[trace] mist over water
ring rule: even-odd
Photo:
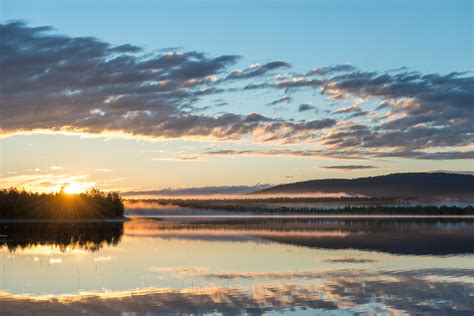
[[[302,196],[292,195],[293,196],[254,197],[236,196],[223,198],[210,196],[196,197],[184,196],[180,198],[165,198],[125,200],[126,215],[130,217],[149,217],[174,216],[221,216],[244,215],[248,216],[261,215],[262,211],[271,211],[275,215],[309,215],[304,209],[333,210],[343,209],[347,206],[359,208],[379,206],[388,207],[413,207],[416,211],[410,215],[416,216],[418,206],[453,207],[458,207],[462,208],[471,206],[474,201],[458,199],[408,199],[386,198],[369,198],[359,197],[318,195],[310,196],[306,195]],[[234,210],[228,208],[229,205],[236,208]],[[383,215],[383,212],[378,212],[377,215]]]

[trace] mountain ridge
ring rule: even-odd
[[[249,195],[270,195],[293,194],[318,193],[345,193],[351,195],[359,195],[379,197],[381,196],[388,197],[433,198],[474,198],[474,175],[453,173],[437,172],[412,172],[410,173],[394,173],[385,175],[347,179],[330,179],[310,180],[299,182],[277,185],[270,188],[250,193]]]

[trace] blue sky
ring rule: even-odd
[[[114,44],[131,43],[144,46],[151,50],[170,47],[182,47],[188,50],[204,51],[214,55],[232,53],[244,56],[243,63],[263,62],[276,59],[289,60],[298,70],[321,65],[350,63],[369,70],[389,69],[404,66],[426,72],[439,72],[462,71],[472,68],[473,8],[472,1],[260,1],[52,1],[1,0],[1,20],[17,19],[26,20],[33,26],[48,25],[54,26],[59,32],[74,36],[94,36]]]
[[[109,190],[137,190],[214,185],[273,183],[328,177],[353,177],[403,171],[472,170],[472,130],[469,126],[469,100],[473,79],[473,1],[47,1],[0,0],[0,23],[22,20],[24,25],[11,25],[6,27],[34,33],[33,27],[53,26],[41,40],[47,41],[49,36],[62,35],[72,40],[91,35],[107,45],[133,44],[142,48],[135,62],[173,52],[194,58],[191,51],[203,52],[208,60],[201,61],[207,65],[214,63],[211,59],[224,55],[237,55],[241,58],[217,67],[216,77],[187,78],[190,88],[179,88],[179,92],[199,91],[202,87],[223,89],[215,93],[206,93],[196,98],[168,99],[162,102],[183,102],[191,104],[191,110],[161,104],[156,98],[132,99],[136,111],[120,112],[126,120],[118,123],[116,118],[84,126],[81,120],[106,119],[117,109],[113,103],[122,98],[121,94],[96,95],[101,101],[93,106],[84,102],[93,93],[71,85],[58,88],[64,99],[49,100],[51,86],[46,86],[25,105],[25,95],[8,95],[10,102],[3,106],[4,137],[0,139],[2,186],[21,185],[34,190],[46,182],[56,189],[58,182],[79,181]],[[273,62],[284,62],[264,74],[236,80],[224,80],[237,68],[244,73],[263,68]],[[324,72],[323,80],[309,74],[313,68],[350,65],[351,69]],[[65,75],[48,82],[75,81],[84,74],[79,72]],[[143,129],[132,122],[137,114],[149,115]],[[284,89],[280,87],[312,78],[318,82]],[[324,169],[333,165],[362,166],[354,169]],[[29,43],[16,41],[12,35],[12,45],[28,47]],[[183,121],[199,122],[183,130]],[[265,88],[245,89],[250,84],[261,84]],[[215,128],[206,135],[206,124],[216,124]],[[12,79],[12,90],[23,86]],[[48,115],[57,111],[63,115],[48,119]],[[303,103],[311,110],[299,111]],[[120,68],[124,75],[134,72]],[[104,62],[113,56],[104,55]],[[171,126],[161,131],[165,123]],[[204,80],[197,84],[192,80]]]

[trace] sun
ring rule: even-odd
[[[72,181],[74,182],[69,182],[64,188],[64,193],[69,194],[78,194],[82,193],[88,188],[87,184],[80,183],[76,182]]]

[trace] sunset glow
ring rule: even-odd
[[[79,194],[84,192],[92,186],[90,183],[89,183],[69,182],[64,188],[64,193],[69,194]]]
[[[404,172],[426,172],[438,170],[461,172],[472,170],[472,111],[467,103],[472,102],[472,20],[469,16],[473,5],[466,1],[453,5],[445,1],[433,7],[417,3],[404,6],[395,1],[382,4],[377,8],[365,2],[354,11],[350,5],[315,1],[279,2],[269,15],[268,3],[212,2],[210,10],[198,2],[190,4],[192,16],[182,16],[182,6],[171,2],[121,6],[95,5],[97,14],[84,23],[69,11],[88,12],[88,5],[42,4],[25,0],[28,5],[18,5],[16,1],[5,0],[0,30],[9,37],[4,43],[5,61],[0,77],[5,86],[4,107],[0,107],[1,188],[22,187],[37,192],[50,192],[58,183],[55,178],[85,175],[99,190],[150,193],[192,188],[198,194],[207,195],[210,187],[221,193],[223,187],[240,186],[235,193],[253,190],[254,186],[269,185],[327,178],[352,178]],[[66,192],[76,193],[86,189],[73,183]],[[157,15],[149,19],[123,18],[148,16],[151,11]],[[53,184],[40,182],[42,178],[53,178]],[[106,21],[101,13],[108,12]]]

